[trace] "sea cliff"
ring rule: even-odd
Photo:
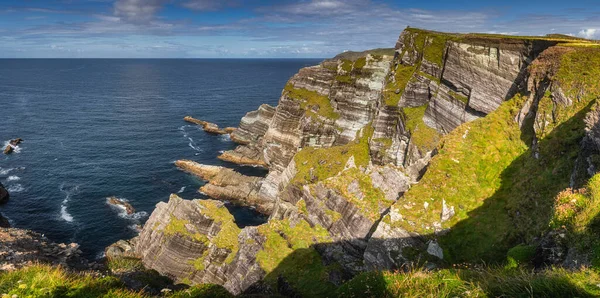
[[[476,34],[450,34],[407,28],[400,36],[394,49],[342,54],[315,66],[303,68],[287,82],[276,107],[265,105],[245,116],[230,138],[241,145],[219,158],[240,164],[265,166],[269,171],[265,178],[245,176],[232,170],[181,160],[175,165],[208,182],[200,191],[215,199],[255,208],[269,217],[267,224],[239,229],[218,201],[189,201],[173,196],[168,202],[159,204],[137,240],[136,249],[145,265],[185,284],[210,283],[222,285],[233,294],[250,293],[314,296],[330,295],[335,289],[362,272],[399,269],[409,266],[443,268],[458,262],[504,262],[510,248],[521,244],[536,251],[536,267],[574,264],[564,256],[574,250],[562,243],[560,261],[540,252],[559,249],[548,224],[555,215],[555,198],[562,190],[584,186],[594,172],[596,116],[593,107],[597,85],[575,70],[600,57],[595,43],[563,36],[523,37]]]

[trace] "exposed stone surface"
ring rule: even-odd
[[[172,195],[168,203],[159,203],[147,222],[136,244],[136,252],[141,258],[145,266],[156,270],[160,273],[180,282],[195,283],[210,283],[222,285],[232,293],[238,294],[264,277],[264,272],[256,262],[256,255],[264,240],[255,227],[250,227],[240,231],[233,222],[233,218],[221,202],[209,200],[198,200],[188,201]]]
[[[210,197],[221,200],[230,200],[238,204],[242,205],[255,207],[260,212],[269,215],[272,211],[274,202],[266,198],[259,196],[258,192],[261,186],[263,178],[247,176],[241,174],[233,170],[224,167],[204,165],[188,160],[179,160],[174,164],[181,169],[197,176],[209,182],[201,187],[199,191]]]
[[[78,244],[74,243],[66,244],[62,243],[58,244],[50,241],[42,235],[31,231],[21,229],[9,228],[0,228],[0,270],[12,270],[27,266],[36,263],[45,263],[64,266],[68,268],[77,269],[88,269],[90,265],[81,255]]]
[[[135,213],[135,210],[132,205],[128,202],[122,199],[112,196],[107,198],[107,203],[110,205],[116,206],[116,207],[125,209],[126,213],[130,215]]]
[[[263,153],[254,147],[244,146],[239,146],[234,150],[226,151],[222,154],[218,156],[219,159],[237,164],[244,165],[253,165],[257,166],[266,167],[267,165],[263,158]]]
[[[0,183],[0,204],[4,204],[5,203],[9,200],[10,196],[10,195],[4,186]]]
[[[193,117],[189,116],[185,116],[184,119],[185,121],[199,125],[203,127],[203,130],[209,133],[218,134],[227,134],[231,132],[233,128],[221,129],[220,129],[218,125],[214,123],[209,122],[193,118]]]

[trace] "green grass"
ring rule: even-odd
[[[405,89],[407,84],[415,72],[418,66],[414,66],[399,64],[395,70],[395,82],[390,79],[389,80],[384,90],[383,95],[385,104],[389,106],[397,106]],[[399,93],[396,93],[396,90],[399,90]]]
[[[423,118],[428,105],[427,104],[417,107],[406,107],[402,108],[403,120],[411,136],[411,142],[423,153],[433,150],[438,144],[441,138],[441,134],[434,129],[428,126],[423,122]]]
[[[468,97],[463,95],[463,94],[455,92],[451,90],[448,93],[449,95],[458,100],[462,102],[466,105],[468,104]]]
[[[127,290],[117,278],[108,276],[96,276],[88,274],[79,274],[69,273],[61,268],[47,265],[34,265],[27,268],[9,272],[0,273],[0,293],[9,297],[16,295],[19,297],[118,297],[124,298],[129,297],[135,298],[142,297],[149,297],[143,294]]]
[[[127,257],[119,257],[117,258],[109,258],[107,261],[107,267],[113,272],[123,272],[139,270],[144,270],[144,266],[139,258]]]
[[[383,207],[387,207],[391,204],[385,200],[385,194],[379,189],[374,187],[370,176],[362,172],[357,168],[353,168],[343,172],[339,175],[325,181],[324,183],[328,188],[337,190],[340,194],[360,210],[363,215],[374,222],[378,220],[381,216],[380,211],[381,204],[386,205]],[[354,181],[358,181],[360,191],[363,195],[363,198],[359,198],[354,194],[348,191],[348,186]]]
[[[312,246],[313,244],[331,242],[328,231],[320,226],[311,227],[306,221],[302,220],[292,227],[288,221],[271,220],[266,224],[259,227],[259,233],[267,238],[263,249],[258,252],[257,261],[261,267],[267,274],[263,281],[275,289],[279,277],[283,277],[295,290],[305,297],[321,297],[329,295],[335,291],[335,286],[328,281],[329,271],[337,267],[333,265],[324,265],[320,255]]]
[[[13,271],[0,273],[0,294],[2,298],[15,296],[20,297],[57,297],[90,298],[102,297],[111,298],[145,298],[151,296],[144,293],[127,289],[117,277],[102,275],[98,273],[78,273],[70,272],[58,266],[35,264],[28,267]],[[221,286],[205,284],[196,286],[185,290],[176,291],[165,297],[234,297]],[[166,279],[157,275],[149,275],[148,278],[157,279]]]
[[[299,89],[290,84],[286,85],[284,90],[287,92],[288,97],[299,101],[301,108],[305,110],[306,115],[310,117],[315,116],[320,116],[329,119],[337,119],[340,117],[339,113],[335,112],[328,97],[319,94],[319,93],[305,89]],[[312,109],[315,108],[316,112]]]
[[[600,276],[594,271],[585,269],[577,272],[570,272],[563,269],[552,269],[536,272],[521,269],[507,270],[500,268],[476,268],[472,269],[450,269],[431,271],[413,269],[403,273],[399,272],[372,272],[360,274],[340,287],[337,292],[337,297],[413,297],[417,298],[426,297],[597,297],[600,293],[600,289],[597,285],[600,280]]]
[[[206,235],[202,234],[198,232],[193,232],[189,231],[186,225],[190,225],[189,221],[183,219],[179,219],[171,215],[170,221],[164,229],[164,234],[168,236],[171,235],[178,234],[183,236],[187,236],[196,241],[201,243],[208,244],[209,241]]]
[[[335,175],[343,170],[349,158],[353,155],[356,166],[367,166],[370,160],[368,139],[373,135],[373,129],[370,124],[362,129],[363,136],[354,141],[345,145],[322,148],[306,147],[301,150],[294,156],[297,172],[291,183],[298,185],[309,184],[324,180]],[[311,179],[311,173],[315,180]]]

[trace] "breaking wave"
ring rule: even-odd
[[[70,187],[66,187],[64,183],[60,185],[60,191],[64,193],[65,193],[65,197],[61,203],[60,217],[67,222],[73,222],[74,220],[73,216],[69,213],[67,209],[67,205],[73,195],[79,192],[79,185],[72,186]]]

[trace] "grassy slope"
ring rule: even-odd
[[[109,276],[99,276],[87,274],[81,274],[71,273],[59,267],[55,267],[47,265],[34,265],[27,268],[11,272],[0,273],[0,292],[3,297],[13,297],[14,294],[18,297],[70,297],[93,298],[97,297],[124,298],[141,298],[149,296],[140,292],[136,292],[126,289],[122,283],[117,278]],[[223,287],[212,285],[201,285],[184,290],[177,291],[166,297],[232,297]]]
[[[451,261],[497,261],[503,259],[509,247],[528,240],[546,230],[551,219],[554,197],[569,186],[569,180],[579,149],[584,130],[583,118],[594,100],[598,90],[599,83],[591,78],[600,76],[600,53],[596,50],[585,49],[565,54],[561,59],[561,66],[554,79],[572,99],[582,87],[588,92],[569,107],[558,107],[555,112],[555,120],[543,134],[538,134],[539,140],[540,159],[535,159],[527,141],[532,138],[517,127],[514,117],[526,99],[517,96],[486,117],[461,126],[445,137],[439,155],[435,157],[423,179],[405,194],[402,204],[399,208],[405,219],[397,224],[410,231],[431,234],[434,222],[439,222],[442,209],[442,199],[455,208],[456,215],[442,225],[450,231],[440,241]],[[429,204],[429,208],[423,208],[425,201]]]

